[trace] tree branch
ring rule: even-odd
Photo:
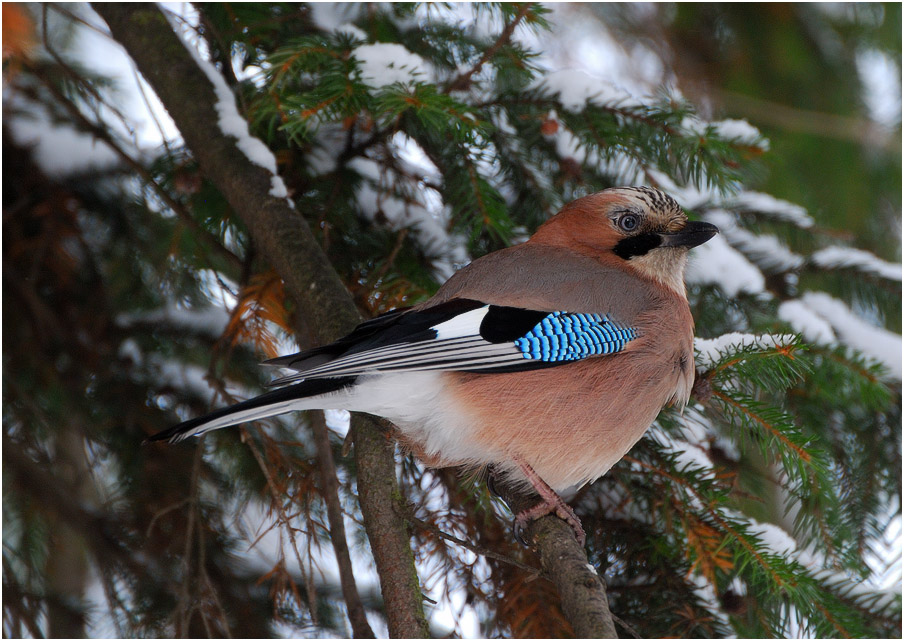
[[[526,16],[533,7],[533,3],[525,3],[511,22],[505,25],[499,37],[484,53],[474,66],[466,72],[462,73],[451,80],[443,93],[459,90],[465,90],[470,87],[471,77],[480,71],[485,63],[489,61],[496,54],[500,48],[508,42],[513,34],[515,29],[518,25]]]
[[[579,544],[571,527],[563,520],[550,514],[530,523],[526,531],[526,539],[534,544],[539,553],[545,574],[555,585],[561,600],[562,611],[574,629],[576,638],[618,638],[608,604],[605,583],[590,563],[585,551]],[[537,503],[537,497],[518,494],[503,486],[497,489],[513,512],[517,513]]]
[[[218,238],[199,224],[182,204],[157,182],[145,166],[131,156],[121,147],[107,128],[91,121],[80,111],[76,105],[61,92],[57,88],[40,67],[27,65],[30,71],[41,80],[53,96],[82,127],[107,145],[123,162],[140,176],[145,183],[152,188],[164,202],[199,239],[202,247],[210,247],[228,263],[237,269],[241,269],[241,260],[223,245]]]
[[[336,556],[340,579],[340,584],[355,638],[376,638],[367,620],[365,609],[357,589],[345,531],[343,514],[339,498],[339,485],[328,430],[323,412],[317,411],[309,413],[318,459],[318,472],[320,479],[320,490],[327,509],[327,515],[330,526],[330,540]]]
[[[887,152],[900,151],[900,134],[885,130],[882,125],[866,119],[802,109],[731,91],[720,91],[714,89],[713,93],[731,112],[794,133],[802,133],[852,142],[867,147],[879,147]]]
[[[310,320],[318,342],[328,342],[348,333],[361,319],[353,300],[317,243],[305,220],[290,206],[288,200],[270,195],[272,173],[253,163],[236,145],[236,139],[223,133],[218,125],[217,100],[213,86],[155,4],[98,3],[92,5],[108,24],[115,39],[125,48],[172,117],[205,174],[214,183],[250,231],[258,247],[285,280],[287,290]],[[359,492],[362,510],[380,578],[391,636],[424,638],[428,633],[406,522],[400,517],[402,497],[396,482],[393,449],[380,434],[371,420],[356,417],[356,457],[359,468]]]

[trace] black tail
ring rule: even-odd
[[[292,407],[286,407],[294,401],[338,391],[353,384],[357,377],[352,377],[308,380],[283,388],[272,391],[228,407],[219,409],[204,416],[192,419],[148,437],[145,442],[166,440],[172,443],[176,443],[192,436],[199,435],[211,430],[260,419],[291,411]]]

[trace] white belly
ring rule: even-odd
[[[405,372],[401,373],[382,373],[372,376],[361,376],[351,392],[341,392],[318,398],[317,407],[325,409],[342,409],[365,412],[384,417],[394,423],[408,439],[422,447],[426,455],[439,457],[448,464],[481,466],[505,459],[503,452],[491,451],[479,444],[475,437],[478,429],[476,418],[466,416],[463,409],[444,391],[441,372]]]

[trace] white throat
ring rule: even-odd
[[[687,250],[680,248],[657,248],[641,256],[632,257],[629,262],[633,267],[648,277],[670,289],[682,298],[686,299],[686,290],[684,280],[685,269],[687,262]]]

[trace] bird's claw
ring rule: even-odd
[[[536,505],[517,514],[513,526],[513,536],[523,545],[527,546],[530,544],[525,540],[524,534],[529,523],[542,517],[553,513],[571,526],[574,532],[579,545],[583,548],[586,542],[586,534],[579,519],[571,508],[560,498],[556,496],[557,500],[550,501],[545,499]]]

